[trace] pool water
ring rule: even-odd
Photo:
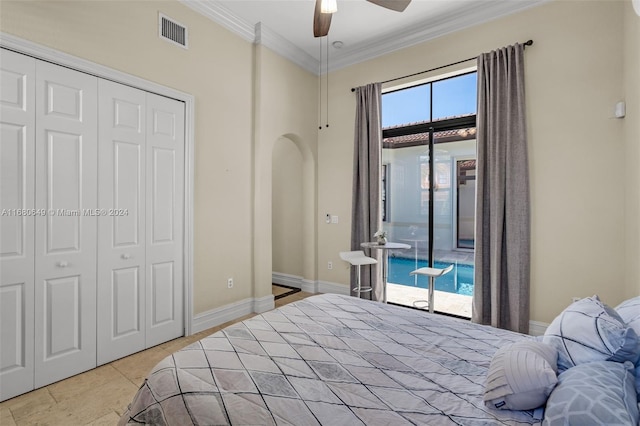
[[[441,291],[469,296],[473,296],[474,278],[474,265],[458,264],[451,272],[435,280],[435,289]],[[415,259],[400,257],[393,257],[389,256],[389,261],[388,282],[398,284],[410,286],[415,286],[416,281],[414,276],[408,275],[415,269],[428,266],[427,260],[418,260],[417,268]],[[417,286],[421,288],[428,288],[428,282],[429,278],[426,276],[418,276],[417,281]],[[435,261],[434,268],[446,268],[450,263]]]

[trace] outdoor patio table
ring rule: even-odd
[[[361,247],[369,249],[377,250],[381,250],[383,254],[382,273],[383,303],[387,303],[387,287],[388,265],[388,254],[389,250],[393,250],[400,249],[404,250],[412,248],[408,244],[392,242],[388,242],[385,244],[380,244],[376,242],[366,242],[361,244]]]

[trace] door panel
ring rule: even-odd
[[[45,350],[44,357],[45,361],[81,351],[80,340],[82,328],[81,319],[81,279],[78,275],[45,280],[44,326],[47,331],[45,335]],[[59,309],[62,305],[66,309]]]
[[[147,197],[146,247],[147,271],[151,281],[147,287],[147,327],[146,346],[150,347],[184,334],[183,307],[183,255],[184,157],[184,104],[178,101],[147,93],[147,147],[146,151],[147,163],[146,175]]]
[[[154,172],[153,176],[151,197],[152,207],[152,219],[153,226],[151,239],[154,244],[169,243],[174,243],[174,206],[176,201],[175,186],[175,172],[176,165],[175,157],[176,153],[174,149],[167,149],[152,147],[152,167]]]
[[[76,253],[80,251],[80,228],[82,224],[81,210],[80,208],[83,203],[80,178],[82,173],[82,163],[80,159],[82,155],[82,134],[70,134],[53,131],[45,130],[45,137],[47,145],[45,152],[47,156],[45,168],[47,187],[46,205],[52,212],[46,215],[46,254],[52,254],[58,252]]]
[[[159,326],[175,320],[174,298],[165,296],[175,294],[175,285],[173,269],[174,262],[168,262],[164,263],[157,263],[151,266],[151,282],[152,304],[151,327]]]
[[[97,78],[38,60],[36,66],[36,208],[44,210],[48,214],[36,217],[35,258],[35,386],[39,387],[92,368],[96,366],[96,218],[93,213],[97,207]]]
[[[35,126],[35,60],[0,48],[0,211],[4,212],[0,216],[0,335],[2,340],[0,346],[0,400],[4,400],[28,391],[34,388],[34,252],[35,196],[34,177],[35,139],[33,130]],[[32,214],[17,215],[18,211]]]
[[[115,214],[98,217],[98,246],[99,260],[98,269],[98,297],[101,302],[98,306],[98,361],[99,365],[141,350],[145,348],[145,225],[145,157],[146,101],[145,92],[101,79],[99,83],[99,135],[99,208]]]

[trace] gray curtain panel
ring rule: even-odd
[[[477,161],[477,183],[475,247],[475,286],[473,300],[472,321],[527,334],[529,326],[530,262],[530,206],[525,105],[524,72],[524,45],[517,44],[480,55],[478,61]]]
[[[351,250],[362,250],[361,243],[373,240],[373,235],[381,226],[380,203],[380,172],[382,139],[381,118],[381,83],[373,83],[356,88],[356,110],[355,127],[352,208]],[[362,286],[372,286],[374,290],[370,293],[363,293],[361,297],[376,300],[382,300],[381,273],[381,268],[376,265],[362,266]],[[356,275],[355,266],[351,272],[351,296],[355,295]],[[380,250],[374,250],[367,254],[381,262]]]

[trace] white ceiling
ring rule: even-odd
[[[400,13],[377,6],[365,0],[337,0],[339,10],[333,16],[328,38],[330,43],[338,40],[344,43],[342,49],[329,48],[331,71],[455,31],[475,25],[543,3],[548,0],[413,0],[404,12]],[[262,43],[314,73],[319,73],[321,39],[314,38],[312,28],[315,0],[180,0],[185,4],[251,41]],[[322,38],[322,56],[326,57],[326,38]]]

